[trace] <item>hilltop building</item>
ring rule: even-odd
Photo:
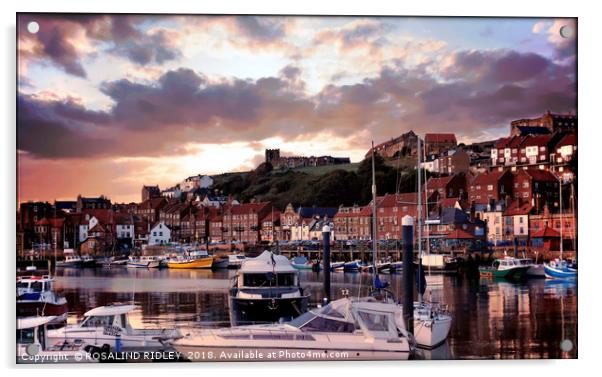
[[[344,164],[350,164],[350,157],[312,156],[308,157],[304,156],[295,156],[285,157],[280,155],[280,149],[265,149],[265,162],[271,164],[274,169],[288,169],[311,166],[320,166]]]

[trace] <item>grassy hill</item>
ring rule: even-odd
[[[351,205],[355,204],[364,205],[371,201],[371,158],[352,164],[300,168],[285,170],[273,170],[270,164],[263,164],[253,171],[240,173],[230,173],[214,176],[214,188],[226,195],[232,195],[245,203],[250,200],[271,201],[277,208],[282,209],[289,203],[306,206],[328,206]],[[379,195],[386,193],[415,191],[415,172],[414,167],[410,160],[404,159],[399,161],[400,170],[396,168],[398,164],[397,160],[386,161],[377,155],[375,161],[377,186]]]

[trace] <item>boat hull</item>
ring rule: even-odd
[[[414,337],[418,346],[429,349],[434,348],[444,343],[448,336],[451,328],[452,318],[446,315],[444,316],[440,316],[435,319],[424,320],[414,319]]]
[[[211,269],[213,265],[213,257],[207,257],[209,258],[204,258],[187,261],[178,261],[174,262],[168,261],[167,266],[168,268],[177,269]]]
[[[18,317],[41,316],[49,316],[66,317],[68,310],[68,302],[59,303],[55,304],[42,301],[17,301],[16,310]]]
[[[69,262],[59,261],[58,263],[57,261],[56,267],[61,268],[78,268],[82,267],[82,262]]]
[[[546,278],[552,279],[573,280],[577,280],[577,271],[573,269],[569,268],[555,268],[546,264],[544,266],[544,270]]]
[[[213,261],[212,268],[215,269],[227,269],[229,266],[229,260],[225,258],[221,258],[223,259],[214,259]]]
[[[527,265],[523,267],[516,267],[508,269],[500,270],[489,267],[480,267],[479,272],[481,277],[492,278],[516,279],[520,279],[525,276],[526,272],[529,268]]]
[[[527,277],[540,278],[545,278],[545,269],[543,265],[534,265],[530,266],[526,273]]]
[[[231,322],[232,326],[246,325],[257,323],[269,323],[278,322],[282,317],[289,320],[298,316],[308,310],[309,295],[297,297],[287,298],[241,298],[230,296],[230,308]]]
[[[149,262],[127,262],[127,267],[130,268],[159,268],[161,263],[159,262],[161,261],[153,261]]]

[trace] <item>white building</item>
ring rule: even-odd
[[[163,222],[165,221],[160,221],[151,228],[150,233],[148,239],[148,245],[161,245],[169,243],[171,240],[171,231],[169,227]]]
[[[209,188],[213,186],[214,181],[210,176],[202,175],[198,175],[189,177],[180,183],[180,187],[182,191],[187,192],[199,188]]]

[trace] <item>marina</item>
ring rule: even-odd
[[[573,358],[577,356],[577,286],[576,282],[544,279],[532,279],[516,282],[499,279],[480,279],[478,274],[436,275],[427,279],[426,297],[445,305],[454,318],[447,342],[429,353],[437,357],[460,359],[505,358]],[[230,327],[229,285],[237,270],[197,270],[98,268],[94,269],[66,269],[57,271],[55,287],[58,293],[65,295],[69,303],[69,324],[80,322],[85,313],[93,308],[118,302],[127,303],[134,302],[138,307],[128,316],[134,328],[168,328],[189,329]],[[335,273],[331,275],[333,301],[342,297],[345,289],[351,298],[370,293],[372,274],[359,273]],[[300,271],[300,284],[310,294],[310,306],[315,306],[323,300],[323,272]],[[390,284],[389,290],[403,297],[402,274],[382,275]],[[566,353],[559,347],[562,339],[570,339],[575,347]]]

